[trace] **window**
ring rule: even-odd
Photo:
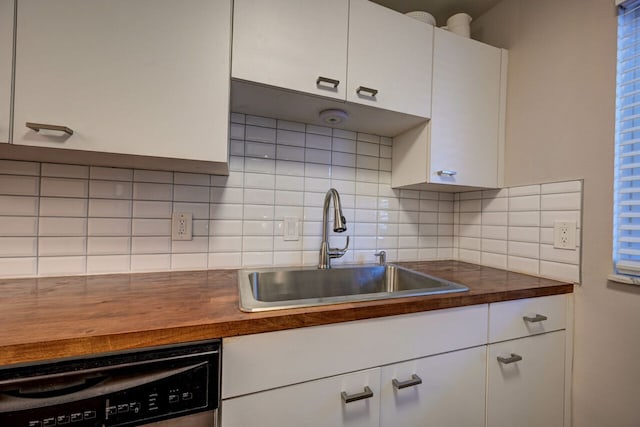
[[[614,240],[613,257],[616,274],[611,279],[640,285],[640,0],[618,0],[618,50],[617,73],[616,115],[615,170],[614,207]]]

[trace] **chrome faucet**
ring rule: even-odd
[[[347,230],[345,217],[343,215],[339,193],[333,187],[326,192],[323,208],[323,238],[319,254],[319,260],[318,269],[327,269],[331,268],[331,264],[330,260],[333,258],[340,258],[346,253],[349,243],[349,235],[346,239],[346,244],[344,248],[331,248],[329,245],[328,224],[328,213],[331,200],[333,200],[334,216],[334,224],[333,228],[334,232],[342,233]]]

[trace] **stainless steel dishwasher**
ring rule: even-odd
[[[5,368],[0,368],[0,427],[45,427],[58,426],[81,427],[100,427],[150,425],[168,427],[215,427],[218,423],[220,359],[220,340],[150,348],[140,350],[105,354],[93,357],[87,357]]]

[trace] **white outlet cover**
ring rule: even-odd
[[[192,230],[193,214],[186,212],[174,212],[172,215],[172,240],[177,241],[188,241],[192,240]]]
[[[554,248],[561,249],[571,250],[575,250],[577,246],[577,225],[575,221],[554,221]]]

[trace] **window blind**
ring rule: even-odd
[[[614,241],[613,256],[616,273],[640,276],[640,0],[629,0],[621,3],[618,9],[618,42],[616,108],[616,123],[614,201]]]

